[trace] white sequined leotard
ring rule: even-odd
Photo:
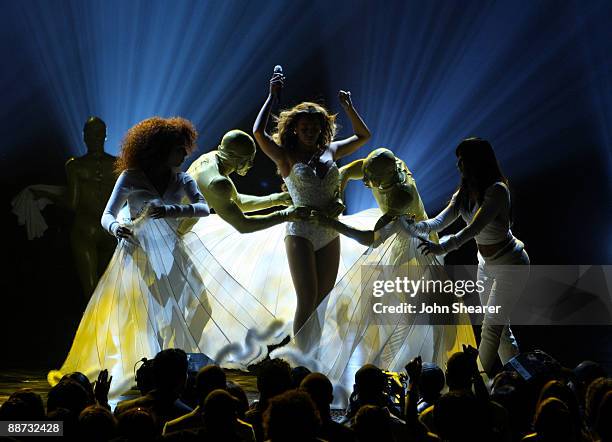
[[[329,206],[337,196],[339,189],[339,172],[337,166],[333,162],[323,178],[318,177],[315,170],[304,163],[299,162],[294,164],[288,176],[283,179],[295,206],[306,206],[322,210]],[[320,249],[337,237],[338,233],[333,229],[319,226],[307,221],[286,222],[286,234],[305,238],[311,241],[315,251]]]

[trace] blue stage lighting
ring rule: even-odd
[[[69,154],[84,154],[81,132],[84,121],[90,115],[98,115],[106,121],[108,128],[108,151],[117,154],[121,138],[128,128],[140,120],[155,115],[165,116],[180,115],[192,120],[201,133],[201,150],[208,150],[215,146],[222,134],[242,121],[252,121],[261,102],[265,97],[265,85],[275,63],[286,61],[288,73],[310,56],[319,44],[347,20],[352,10],[335,14],[335,28],[320,19],[331,14],[333,6],[326,2],[244,1],[110,1],[106,2],[69,0],[55,2],[41,1],[15,2],[3,5],[4,17],[10,17],[13,43],[9,50],[23,54],[25,60],[37,67],[40,80],[51,105],[51,114],[44,117],[56,120],[72,150]]]
[[[57,127],[66,150],[62,157],[84,153],[80,132],[88,115],[98,115],[108,123],[108,151],[117,153],[123,133],[139,120],[155,115],[180,115],[192,120],[201,134],[200,151],[214,147],[224,132],[237,126],[248,131],[266,94],[266,83],[275,64],[282,64],[289,81],[284,106],[305,98],[293,78],[321,72],[320,94],[334,112],[341,110],[336,98],[338,89],[351,89],[355,103],[373,133],[372,142],[351,158],[364,157],[371,148],[385,146],[395,151],[414,173],[427,209],[432,212],[446,201],[459,180],[455,166],[454,147],[463,137],[477,135],[491,140],[505,173],[513,180],[529,177],[559,162],[576,149],[598,149],[610,174],[612,169],[610,52],[612,6],[608,0],[578,1],[500,2],[432,0],[428,2],[396,0],[381,3],[365,0],[330,2],[325,0],[273,1],[142,1],[35,0],[24,2],[1,2],[0,27],[2,58],[12,63],[0,73],[3,97],[1,115],[10,116],[11,126],[30,125],[40,117]],[[347,200],[350,213],[376,205],[368,190],[355,182],[348,187]],[[24,135],[4,126],[0,134],[6,147],[21,143]],[[586,133],[584,147],[566,141],[565,132]],[[340,111],[342,135],[347,135],[351,125]],[[7,147],[1,155],[17,155]]]
[[[565,139],[563,132],[584,130],[587,113],[598,113],[597,130],[603,134],[597,145],[604,146],[610,158],[610,68],[609,55],[612,51],[609,26],[612,8],[609,2],[433,2],[394,2],[383,9],[376,3],[368,3],[360,13],[364,18],[361,33],[338,33],[337,45],[355,49],[349,52],[330,53],[328,62],[350,69],[333,70],[329,93],[340,87],[350,88],[361,111],[373,134],[370,148],[387,147],[403,158],[416,177],[420,192],[430,213],[443,205],[459,182],[454,149],[461,139],[470,136],[480,136],[492,142],[504,171],[512,180],[528,177],[563,161],[565,155],[593,146],[576,146]],[[374,202],[367,188],[353,182],[347,189],[348,205],[352,212],[373,206]],[[609,92],[593,104],[588,89],[593,86],[593,71],[608,66],[599,76],[600,87]],[[601,57],[591,64],[585,64],[579,55],[585,38]],[[352,159],[366,156],[363,150],[353,155]],[[593,27],[599,30],[597,39],[593,39]]]

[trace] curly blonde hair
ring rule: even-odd
[[[276,119],[276,129],[273,135],[274,141],[279,145],[288,148],[296,147],[297,137],[295,130],[299,118],[306,115],[312,115],[317,116],[320,120],[322,130],[317,143],[317,147],[327,146],[332,142],[336,134],[337,129],[336,120],[337,114],[332,114],[321,105],[313,102],[303,102],[293,107],[282,111]]]
[[[115,170],[118,174],[127,169],[134,168],[146,170],[155,165],[165,161],[173,147],[179,144],[184,145],[188,155],[194,152],[196,148],[197,131],[189,120],[179,117],[164,118],[158,117],[152,117],[138,123],[128,130],[122,142],[120,154],[115,162]]]

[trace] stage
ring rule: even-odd
[[[5,402],[11,393],[21,388],[28,388],[41,395],[45,404],[50,386],[46,379],[47,370],[19,369],[5,369],[0,371],[0,405]],[[242,386],[251,404],[258,396],[256,385],[256,376],[251,373],[234,370],[226,370],[227,380]],[[113,400],[108,401],[113,409],[117,402],[137,397],[141,394],[134,386],[131,390]]]

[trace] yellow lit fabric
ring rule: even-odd
[[[173,347],[208,355],[224,366],[242,368],[266,356],[266,344],[277,342],[290,333],[296,301],[284,248],[285,226],[281,225],[249,234],[241,234],[217,216],[204,217],[184,236],[176,235],[176,221],[142,219],[133,226],[136,241],[120,243],[83,316],[69,354],[61,369],[49,372],[48,379],[53,386],[66,373],[79,370],[93,380],[104,367],[112,377],[111,397],[125,392],[134,383],[134,364],[143,357],[151,358],[161,349]],[[443,365],[448,356],[464,343],[475,344],[471,326],[452,327],[406,326],[391,328],[373,326],[363,314],[364,299],[360,296],[360,264],[367,263],[425,262],[410,241],[393,235],[381,247],[367,253],[365,247],[348,238],[341,237],[341,262],[336,286],[317,312],[317,317],[326,321],[316,366],[338,385],[350,388],[356,365],[372,361],[387,369],[399,369],[413,356],[421,354],[425,360],[432,360]],[[382,213],[377,208],[339,219],[362,230],[372,228]]]
[[[49,372],[47,381],[54,386],[63,375],[75,371],[83,372],[91,381],[96,378],[100,370],[106,368],[113,377],[110,394],[114,397],[128,390],[134,383],[134,365],[143,357],[151,358],[162,349],[176,347],[189,352],[204,353],[225,367],[243,368],[266,357],[266,345],[280,341],[290,332],[295,309],[295,298],[283,244],[286,229],[282,224],[266,230],[242,235],[216,215],[202,218],[192,231],[181,237],[176,232],[176,221],[171,219],[154,220],[145,218],[133,225],[134,242],[121,241],[118,246],[85,311],[68,356],[60,369]],[[366,248],[348,239],[344,248],[344,273]]]
[[[421,355],[424,361],[432,361],[444,368],[447,360],[454,352],[462,350],[462,344],[476,345],[472,325],[423,325],[394,323],[382,326],[374,324],[367,312],[368,300],[361,292],[362,264],[377,264],[393,266],[398,275],[409,275],[417,279],[421,276],[433,277],[431,268],[442,270],[440,258],[423,256],[416,248],[419,241],[407,235],[399,226],[379,248],[369,251],[355,241],[341,235],[341,260],[336,285],[309,321],[324,324],[321,341],[312,352],[305,354],[292,342],[272,353],[271,357],[282,357],[297,365],[303,365],[326,374],[335,384],[337,399],[349,393],[354,381],[354,372],[365,363],[374,363],[385,369],[401,371],[406,363],[414,356]],[[265,230],[248,234],[241,234],[216,216],[201,218],[184,240],[206,248],[226,271],[277,319],[288,325],[283,330],[289,335],[296,306],[295,294],[287,262],[284,243],[285,227],[281,224]],[[382,214],[379,209],[370,209],[353,215],[340,217],[340,221],[362,230],[371,229]],[[427,218],[422,208],[417,215],[418,219]],[[307,334],[308,323],[299,333]],[[415,203],[417,207],[423,207],[419,198]],[[461,324],[467,324],[466,317],[461,317]],[[314,338],[306,338],[314,343]]]

